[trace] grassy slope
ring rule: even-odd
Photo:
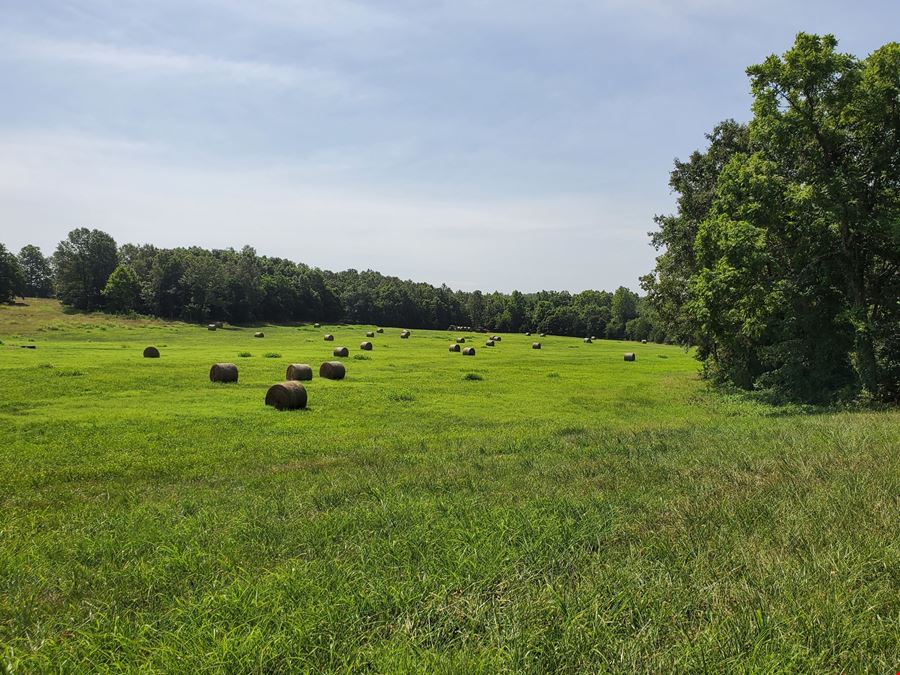
[[[354,360],[366,327],[265,327],[265,339],[253,339],[253,329],[208,330],[194,326],[61,313],[53,302],[33,301],[30,307],[0,307],[0,644],[13,671],[147,666],[157,670],[418,670],[422,671],[768,669],[889,671],[900,662],[900,413],[804,414],[710,394],[696,378],[696,363],[675,347],[547,337],[541,352],[530,349],[531,338],[507,334],[493,350],[474,336],[475,358],[447,352],[451,333],[418,331],[401,341],[395,328],[376,336],[369,360]],[[262,406],[265,391],[293,361],[317,365],[341,344],[351,347],[347,380],[309,382],[310,410],[283,414]],[[209,384],[208,368],[215,361],[234,361],[241,368],[238,386]],[[161,347],[162,359],[144,360],[140,350],[151,343]],[[637,351],[637,363],[623,363],[622,352]],[[326,329],[337,336],[333,344],[321,341]]]

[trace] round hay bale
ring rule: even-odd
[[[326,334],[323,339],[325,340],[323,341],[332,341],[334,340],[334,336],[331,334]]]
[[[540,350],[541,348],[541,344],[540,342],[536,342],[532,344],[532,349]]]
[[[596,336],[591,336],[591,340],[595,340],[597,339]]]
[[[624,356],[624,361],[628,362],[632,362],[636,360],[635,354],[633,353],[625,353]]]
[[[475,355],[476,353],[475,348],[473,347],[467,347],[462,350],[462,354],[465,355]]]
[[[217,328],[218,327],[214,324],[208,324],[207,328],[208,328],[209,331],[215,331]]]
[[[460,352],[461,348],[459,344],[451,344],[449,347],[449,351],[452,352]]]
[[[340,380],[345,377],[346,371],[344,364],[336,361],[328,361],[321,364],[319,374],[322,378],[334,380]]]
[[[341,347],[336,347],[333,351],[333,355],[337,357],[347,357],[349,354],[349,349],[343,346]]]
[[[305,408],[307,404],[307,392],[304,386],[298,382],[293,380],[273,385],[268,390],[265,399],[265,405],[274,407],[278,410],[293,410]]]
[[[262,332],[258,332],[254,333],[254,338],[264,338],[264,333]]]
[[[587,344],[591,344],[592,343],[592,339],[589,337],[585,337],[583,341],[583,342]]]
[[[646,339],[642,339],[641,342],[643,344],[647,344],[647,340]]]
[[[382,334],[384,331],[384,329],[382,328],[377,328],[376,331],[377,333]]]
[[[492,339],[497,342],[498,342],[502,341],[502,337],[500,336],[493,336]]]
[[[238,381],[238,369],[236,365],[231,363],[216,363],[211,367],[210,374],[210,380],[213,382],[221,382],[225,383]]]
[[[314,323],[314,327],[317,328],[321,328],[320,323],[316,322],[318,323]]]
[[[214,324],[217,329],[220,329],[224,327],[224,323],[221,321],[218,321],[214,322]]]
[[[540,337],[544,337],[546,336],[545,333],[540,333]]]
[[[410,337],[410,333],[407,331],[403,331],[402,333],[401,331],[400,337],[403,339],[407,339]]]
[[[366,333],[366,337],[374,337],[375,335],[374,331],[367,331]]]
[[[143,354],[143,358],[159,358],[160,354],[159,350],[153,346],[149,346],[144,349]]]
[[[531,332],[527,332],[526,331],[525,336],[531,336]]]
[[[372,343],[368,341],[365,341],[360,344],[360,349],[366,351],[370,351],[374,348],[373,347]]]
[[[286,373],[286,380],[295,381],[305,381],[312,380],[313,374],[311,366],[307,364],[292,364],[288,366]]]
[[[485,342],[485,346],[490,347],[496,346],[495,345],[495,341],[492,339],[490,339]]]
[[[456,342],[459,344],[465,344],[466,340],[464,337],[460,337],[456,339]]]

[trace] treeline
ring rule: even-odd
[[[837,51],[834,37],[799,34],[791,50],[748,69],[754,99],[750,124],[723,122],[708,136],[709,147],[676,164],[669,183],[679,197],[676,214],[658,217],[653,243],[661,252],[654,271],[641,280],[666,334],[679,342],[696,345],[707,375],[712,379],[790,399],[824,401],[859,396],[888,401],[900,401],[900,43],[889,43],[863,60]]]
[[[118,247],[112,237],[101,231],[82,228],[70,232],[51,257],[45,258],[35,246],[25,247],[17,258],[3,250],[3,260],[18,271],[7,276],[18,281],[7,287],[5,299],[14,294],[45,297],[53,293],[65,304],[77,309],[146,314],[192,322],[223,320],[234,323],[324,321],[444,329],[453,324],[512,332],[531,330],[561,335],[659,341],[667,340],[651,306],[624,286],[612,291],[513,293],[466,292],[391,277],[372,271],[329,272],[281,258],[260,257],[252,248],[211,250],[196,247],[168,249],[128,244]]]

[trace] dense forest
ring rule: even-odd
[[[563,335],[664,341],[665,336],[656,329],[655,312],[635,293],[621,286],[615,292],[587,291],[576,293],[545,291],[537,293],[464,292],[385,276],[377,272],[350,270],[334,273],[283,259],[257,255],[252,248],[216,250],[197,248],[163,249],[148,245],[117,245],[111,236],[101,231],[82,228],[72,231],[48,259],[34,246],[25,246],[17,257],[0,245],[7,282],[0,290],[6,299],[14,295],[44,297],[54,294],[65,304],[76,309],[145,314],[194,322],[225,320],[233,323],[323,321],[444,329],[453,324],[510,332],[531,330]]]
[[[657,217],[651,243],[660,253],[653,271],[640,279],[645,298],[621,286],[615,291],[512,293],[461,292],[366,271],[327,272],[287,260],[256,255],[254,250],[159,249],[149,245],[117,245],[107,233],[81,228],[70,233],[49,259],[31,245],[15,256],[0,244],[0,301],[16,295],[55,296],[72,308],[144,313],[190,321],[285,322],[319,320],[429,328],[465,325],[499,331],[538,331],[563,335],[639,339],[696,346],[706,376],[712,381],[771,395],[774,399],[826,402],[837,400],[900,401],[900,43],[889,43],[863,59],[838,52],[835,37],[800,34],[790,51],[748,68],[753,102],[750,122],[723,121],[708,136],[708,147],[675,164],[669,183],[677,198],[677,213]]]

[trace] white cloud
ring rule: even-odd
[[[95,42],[62,41],[41,38],[12,36],[5,38],[7,58],[11,56],[29,60],[95,67],[134,75],[195,77],[222,81],[231,84],[256,83],[288,88],[301,88],[308,92],[325,96],[358,93],[360,87],[339,73],[314,67],[225,58],[196,53],[180,53],[168,51],[149,50]]]

